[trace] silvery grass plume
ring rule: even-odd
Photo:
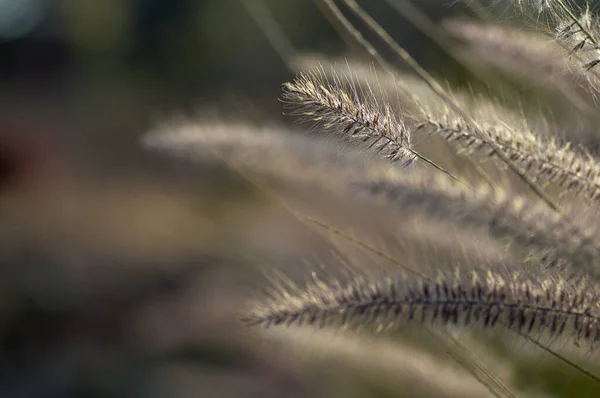
[[[444,24],[447,31],[462,43],[458,48],[460,57],[474,69],[483,72],[492,85],[501,83],[520,86],[521,90],[509,102],[521,105],[524,98],[529,98],[523,103],[529,106],[538,106],[527,116],[534,116],[552,126],[555,135],[563,136],[595,153],[598,148],[598,139],[595,128],[598,122],[597,110],[600,81],[593,65],[599,57],[597,45],[591,44],[598,32],[593,27],[597,18],[590,9],[574,7],[565,13],[558,2],[552,7],[529,1],[521,2],[521,10],[526,17],[526,22],[516,24],[511,21],[504,22],[498,19],[484,23],[465,20],[450,20]],[[498,87],[497,91],[504,97],[507,88]],[[536,12],[528,12],[532,7]],[[541,108],[546,109],[542,116]]]
[[[571,143],[560,144],[556,138],[544,138],[529,131],[517,131],[508,124],[487,122],[479,123],[476,119],[469,123],[449,112],[441,115],[436,115],[423,108],[423,114],[417,125],[415,132],[422,129],[440,135],[457,146],[465,155],[480,154],[494,157],[500,149],[522,168],[524,172],[540,184],[552,184],[565,189],[564,193],[584,196],[593,201],[597,201],[600,197],[600,162],[585,150],[573,148]],[[480,134],[484,135],[488,140],[481,139]],[[496,147],[491,147],[488,142],[494,143]]]
[[[450,220],[457,226],[468,228],[485,227],[492,237],[511,244],[512,249],[527,254],[545,258],[544,266],[558,265],[569,268],[572,272],[580,272],[584,270],[596,278],[600,276],[599,250],[592,227],[565,218],[549,210],[541,203],[517,196],[513,196],[501,189],[491,189],[484,184],[474,191],[443,177],[432,179],[421,177],[420,182],[399,175],[393,176],[372,177],[368,182],[355,182],[356,185],[384,203],[386,208],[394,208],[408,212],[418,213],[424,218],[437,218],[440,222]]]
[[[292,115],[299,115],[309,119],[318,127],[333,130],[346,140],[362,145],[376,153],[382,153],[385,158],[393,162],[399,162],[401,166],[410,164],[416,156],[411,148],[410,133],[401,122],[387,103],[380,103],[371,90],[367,91],[361,91],[354,85],[350,84],[351,90],[345,89],[340,77],[336,76],[332,82],[327,80],[324,71],[317,70],[307,73],[301,73],[293,84],[285,84],[282,99],[290,107]]]
[[[467,154],[478,152],[492,156],[497,154],[497,148],[508,156],[536,181],[554,183],[575,193],[585,195],[594,200],[600,199],[600,165],[598,161],[585,152],[573,150],[569,143],[562,145],[551,139],[543,140],[529,131],[515,131],[505,124],[477,123],[476,117],[470,124],[448,110],[439,117],[422,107],[422,115],[413,117],[416,123],[415,132],[424,129],[441,135],[447,140],[455,143]],[[391,108],[385,107],[378,114],[376,98],[352,101],[356,94],[336,83],[331,83],[324,77],[316,73],[306,73],[284,86],[283,99],[293,114],[308,122],[323,123],[325,128],[346,136],[351,140],[357,140],[379,151],[388,150],[384,157],[396,161],[403,158],[405,163],[413,160],[417,152],[410,147],[410,129],[402,116],[391,117]],[[482,105],[471,104],[476,108]]]
[[[352,158],[331,144],[291,133],[286,127],[274,125],[260,126],[253,126],[249,123],[226,123],[215,121],[200,122],[176,122],[167,124],[148,134],[144,140],[144,145],[150,148],[169,149],[180,156],[195,160],[225,162],[234,167],[260,174],[278,175],[283,179],[292,179],[296,181],[309,180],[320,178],[331,181],[335,180],[327,176],[328,170],[339,172],[338,176],[363,173],[366,167],[384,172],[384,168],[372,162],[368,163],[359,158]]]
[[[373,325],[381,330],[396,327],[404,322],[414,322],[432,325],[451,325],[465,327],[480,325],[486,328],[505,328],[529,334],[537,334],[563,338],[577,345],[584,344],[590,349],[594,349],[600,342],[600,314],[599,293],[596,286],[580,282],[568,281],[559,277],[532,279],[518,272],[506,276],[490,271],[482,274],[474,271],[470,276],[461,276],[459,272],[452,276],[440,276],[434,280],[422,278],[389,277],[377,282],[359,278],[344,284],[338,281],[330,284],[317,280],[313,284],[303,288],[283,288],[269,299],[254,305],[241,320],[248,325],[277,326],[357,326]]]
[[[449,20],[445,24],[446,31],[461,41],[465,51],[464,57],[468,63],[477,63],[476,67],[492,66],[502,72],[529,85],[533,83],[547,91],[552,88],[564,96],[580,109],[589,112],[588,108],[592,106],[597,97],[600,86],[593,75],[580,66],[580,61],[572,57],[565,56],[565,47],[556,41],[548,34],[541,34],[537,31],[525,30],[521,28],[496,24],[475,23],[465,20]]]
[[[356,58],[348,58],[342,59],[329,56],[325,54],[298,54],[293,62],[293,72],[299,75],[303,73],[310,74],[315,73],[327,83],[334,82],[350,93],[356,92],[361,93],[363,99],[368,103],[370,98],[374,98],[387,105],[393,113],[397,113],[399,109],[409,109],[413,111],[420,109],[420,101],[428,100],[424,102],[429,106],[439,105],[439,100],[423,82],[411,74],[400,71],[393,74],[367,61]]]

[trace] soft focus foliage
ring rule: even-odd
[[[599,5],[591,1],[466,0],[458,2],[391,0],[199,0],[153,1],[0,0],[0,190],[2,260],[0,264],[0,396],[5,397],[494,397],[575,397],[600,395],[600,369],[598,365],[600,242],[597,228],[600,170],[598,130]]]

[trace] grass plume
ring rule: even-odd
[[[441,220],[451,220],[457,225],[468,227],[486,227],[493,237],[510,240],[515,246],[523,248],[527,252],[545,253],[547,264],[566,264],[577,272],[584,270],[595,276],[599,276],[600,266],[597,260],[599,251],[590,228],[571,221],[548,209],[541,203],[509,194],[501,189],[490,189],[485,185],[473,191],[440,176],[434,179],[407,177],[396,174],[377,177],[373,177],[366,182],[356,182],[357,187],[368,192],[370,196],[381,198],[388,206],[397,208],[405,212],[418,211],[425,217],[436,217]]]
[[[318,127],[333,131],[348,141],[358,143],[377,153],[381,153],[384,157],[392,162],[407,166],[417,157],[411,147],[410,133],[387,103],[380,104],[372,92],[359,91],[355,85],[350,84],[353,90],[346,89],[336,74],[333,82],[328,82],[323,71],[314,71],[307,73],[301,73],[294,82],[284,84],[283,102],[287,104],[292,114],[315,123]]]
[[[566,188],[569,193],[583,195],[594,201],[600,199],[600,164],[597,159],[582,151],[575,151],[569,143],[562,145],[552,138],[544,140],[529,131],[515,131],[508,126],[500,123],[483,125],[475,125],[465,122],[449,113],[440,117],[424,111],[424,118],[418,124],[416,130],[424,129],[440,135],[459,146],[465,154],[481,153],[488,156],[496,156],[498,148],[524,170],[534,181],[544,183],[554,183],[560,187]],[[482,133],[486,136],[486,140],[482,139],[477,132]],[[493,142],[493,146],[488,143]]]
[[[558,277],[546,279],[530,278],[518,273],[506,276],[491,271],[482,274],[474,272],[470,278],[457,275],[450,277],[439,276],[435,281],[419,279],[391,278],[375,281],[358,278],[344,285],[337,282],[329,285],[317,280],[305,289],[284,289],[269,299],[255,306],[241,320],[248,325],[273,326],[295,326],[310,325],[320,327],[332,326],[373,325],[383,329],[400,321],[423,323],[433,325],[451,325],[469,327],[477,324],[485,328],[508,327],[529,334],[535,333],[564,338],[574,343],[586,342],[591,348],[600,342],[600,315],[598,303],[598,290],[581,282],[575,283]]]

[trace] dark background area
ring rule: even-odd
[[[6,0],[0,4],[0,119],[5,121],[2,136],[14,136],[10,130],[32,130],[32,136],[43,135],[50,141],[69,149],[86,170],[119,172],[142,165],[135,155],[139,135],[159,121],[177,114],[192,114],[199,109],[216,108],[221,113],[239,113],[237,108],[250,104],[261,117],[279,118],[281,113],[278,97],[281,83],[293,77],[239,0],[111,0],[101,1],[57,0]],[[318,52],[336,58],[349,53],[333,28],[310,0],[273,0],[265,2],[299,52]],[[429,66],[439,65],[439,60],[418,31],[383,2],[367,1],[363,4],[413,55]],[[435,17],[443,11],[461,12],[461,6],[445,7],[440,1],[419,1],[418,6]]]

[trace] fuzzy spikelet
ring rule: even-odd
[[[600,62],[600,53],[598,49],[598,32],[600,28],[597,18],[592,16],[588,9],[582,12],[578,15],[576,20],[572,20],[568,15],[560,14],[557,15],[558,25],[556,34],[557,40],[570,50],[570,55],[576,54],[579,59],[582,63],[583,68],[588,71],[595,68]]]
[[[574,193],[583,195],[595,201],[600,200],[600,163],[589,155],[577,152],[568,145],[560,145],[553,139],[543,142],[536,136],[528,132],[517,132],[501,125],[486,125],[480,126],[476,129],[472,126],[457,118],[447,114],[442,117],[426,116],[426,120],[421,121],[416,130],[426,129],[443,136],[446,140],[456,143],[466,154],[481,153],[491,156],[495,155],[495,150],[482,140],[474,131],[480,131],[503,152],[512,160],[522,167],[529,176],[542,183],[554,183]]]
[[[386,205],[393,206],[406,212],[419,211],[427,217],[436,217],[469,227],[480,226],[486,227],[491,235],[497,238],[509,239],[518,247],[544,255],[548,264],[568,264],[575,270],[580,271],[584,270],[595,276],[600,275],[600,251],[594,242],[592,229],[568,219],[550,210],[542,203],[513,195],[500,189],[491,189],[484,186],[477,190],[471,190],[443,176],[438,176],[434,179],[421,178],[417,180],[398,173],[390,173],[384,176],[371,177],[366,181],[355,183],[358,188],[372,197],[382,199]]]
[[[498,25],[488,25],[456,20],[447,22],[445,26],[449,33],[461,40],[469,51],[466,60],[471,61],[484,62],[506,72],[512,77],[524,79],[528,83],[535,82],[546,87],[559,89],[572,100],[583,100],[592,101],[597,97],[599,86],[573,57],[566,57],[564,48],[554,41],[543,35]]]
[[[532,2],[539,12],[547,11],[554,20],[557,26],[555,39],[569,51],[568,55],[577,55],[579,61],[584,70],[590,71],[595,68],[600,62],[600,54],[599,50],[600,38],[600,23],[595,15],[593,15],[590,8],[590,4],[586,2],[586,8],[577,7],[572,1],[558,0],[540,0],[532,1],[516,0],[521,5]],[[596,85],[598,79],[594,76]]]
[[[258,127],[236,123],[207,122],[203,123],[186,123],[172,124],[147,134],[143,143],[148,147],[168,150],[179,156],[196,160],[224,162],[242,171],[297,182],[314,182],[336,186],[348,175],[362,174],[367,167],[372,172],[383,171],[385,165],[375,162],[366,162],[351,151],[342,152],[333,145],[297,134],[293,134],[284,128],[276,126],[266,126]]]
[[[517,29],[496,25],[481,24],[459,20],[451,20],[444,23],[448,32],[462,41],[477,55],[477,59],[481,59],[500,66],[517,75],[524,74],[528,77],[539,78],[541,73],[544,78],[556,78],[567,72],[563,50],[556,43],[548,42],[547,37]]]
[[[511,275],[508,279],[491,271],[486,274],[473,273],[472,278],[450,277],[440,277],[436,281],[420,279],[389,278],[376,282],[371,282],[358,278],[345,286],[338,284],[328,285],[319,281],[302,291],[283,291],[265,302],[256,306],[242,320],[247,324],[268,327],[274,325],[297,326],[310,325],[317,326],[388,325],[398,321],[418,322],[436,325],[458,325],[466,327],[477,324],[486,327],[504,326],[527,334],[538,333],[556,337],[569,337],[573,342],[586,341],[595,346],[600,340],[600,314],[599,293],[581,283],[574,283],[561,279],[533,280],[518,274]]]
[[[325,129],[337,133],[341,138],[378,153],[382,153],[385,158],[393,162],[408,166],[416,157],[410,147],[410,133],[387,104],[380,104],[372,93],[360,90],[349,82],[352,89],[345,89],[340,77],[336,77],[332,82],[327,81],[324,72],[314,71],[307,73],[301,73],[293,82],[285,84],[282,99],[291,110],[291,114],[296,115]]]

